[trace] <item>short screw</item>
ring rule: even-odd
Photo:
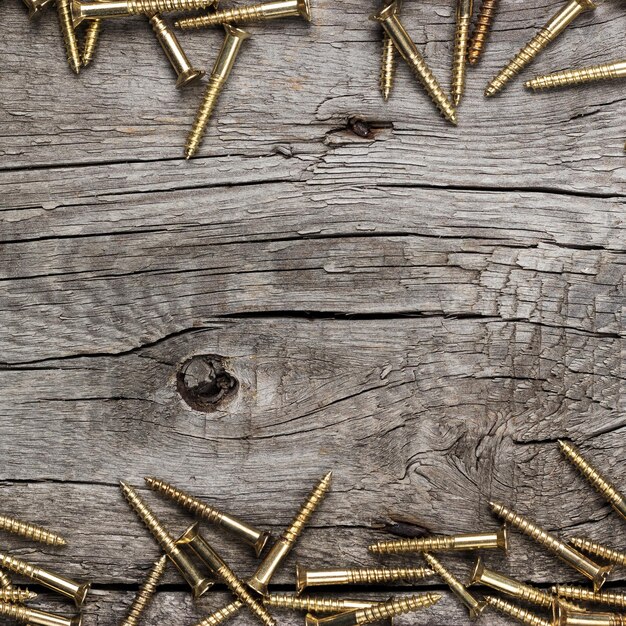
[[[368,550],[375,554],[401,554],[430,551],[428,552],[452,551],[482,549],[501,549],[506,552],[508,548],[508,529],[503,525],[498,531],[466,534],[450,536],[437,536],[395,540],[380,542],[368,546]]]
[[[300,596],[285,594],[269,594],[263,601],[266,606],[272,608],[285,609],[303,611],[318,613],[339,613],[367,608],[380,603],[375,601],[370,601],[330,598],[317,596],[313,597],[309,596]]]
[[[626,553],[608,547],[602,544],[583,537],[574,537],[569,540],[571,544],[583,552],[599,557],[611,563],[622,566],[626,566]]]
[[[71,0],[56,0],[57,14],[60,27],[62,33],[65,46],[67,59],[71,69],[74,73],[79,74],[82,63],[73,21]]]
[[[74,600],[77,607],[82,606],[84,602],[91,584],[89,583],[82,584],[61,576],[39,567],[34,566],[27,562],[4,553],[0,553],[0,566],[8,570],[31,579],[41,584],[54,591]]]
[[[82,615],[78,615],[73,617],[67,617],[42,611],[17,604],[5,603],[0,602],[0,614],[16,621],[34,626],[81,626],[82,622]]]
[[[478,601],[456,577],[444,567],[442,563],[432,555],[424,552],[423,557],[436,574],[447,584],[450,589],[465,606],[469,612],[470,619],[475,620],[481,615],[484,610],[486,605],[483,601]]]
[[[194,626],[218,626],[236,615],[245,605],[240,600],[236,600],[210,614]]]
[[[614,62],[577,69],[569,69],[545,75],[538,76],[524,83],[524,87],[535,90],[539,90],[564,87],[606,80],[612,80],[626,77],[626,59]]]
[[[525,609],[514,604],[493,596],[486,596],[485,599],[486,603],[494,608],[498,611],[515,619],[520,622],[529,626],[554,626],[552,622]]]
[[[382,58],[379,82],[381,92],[385,101],[388,101],[394,83],[397,66],[397,52],[394,43],[383,28],[383,35]],[[399,11],[401,7],[401,0],[397,0],[397,10]]]
[[[306,626],[358,626],[374,622],[379,622],[395,616],[427,608],[439,602],[442,596],[437,593],[427,593],[423,594],[392,599],[388,601],[379,603],[367,608],[345,612],[322,618],[315,617],[308,613],[305,621]]]
[[[561,440],[559,444],[561,451],[572,464],[582,474],[592,487],[598,491],[613,507],[625,520],[626,518],[626,498],[611,483],[607,481],[599,471],[594,468],[592,464],[588,462],[574,445]],[[624,75],[626,75],[626,60],[624,63]]]
[[[88,66],[93,60],[102,28],[102,19],[96,19],[90,21],[85,31],[82,55],[82,61],[83,67]]]
[[[471,65],[475,65],[478,61],[482,53],[493,22],[498,0],[483,0],[480,8],[478,14],[468,49],[468,61]]]
[[[150,570],[138,591],[129,610],[125,619],[121,622],[120,626],[138,626],[141,617],[152,600],[156,591],[158,583],[162,578],[165,572],[167,564],[167,556],[163,554],[154,564]]]
[[[566,5],[557,12],[541,29],[508,63],[489,84],[485,91],[485,96],[494,96],[504,88],[507,83],[511,80],[533,61],[536,56],[561,34],[566,27],[577,17],[585,11],[597,8],[592,0],[569,0]]]
[[[145,481],[151,489],[168,498],[198,517],[208,522],[222,527],[243,539],[254,548],[257,556],[261,554],[269,538],[269,533],[262,531],[234,516],[217,509],[192,496],[188,493],[164,481],[151,477],[146,477]]]
[[[399,19],[398,14],[397,1],[394,1],[377,14],[370,18],[381,23],[386,32],[392,40],[395,46],[414,73],[430,97],[447,120],[456,125],[457,123],[456,113],[452,104],[449,100],[435,77]]]
[[[23,0],[24,3],[29,10],[29,19],[32,20],[39,18],[45,8],[52,3],[53,0]]]
[[[459,105],[465,89],[466,75],[466,62],[468,50],[469,35],[470,25],[473,13],[473,0],[457,0],[456,11],[456,24],[452,71],[452,85],[451,90],[452,102],[455,107]]]
[[[321,503],[330,489],[332,481],[332,472],[328,472],[317,484],[308,496],[306,500],[287,528],[269,551],[247,584],[263,596],[268,596],[268,584],[276,570],[291,550],[315,511]]]
[[[66,546],[66,541],[61,536],[37,525],[24,522],[14,518],[6,516],[0,516],[0,529],[19,536],[38,542],[53,546]]]
[[[360,584],[375,584],[401,581],[414,582],[435,574],[432,570],[424,567],[402,568],[360,568],[338,569],[309,570],[297,564],[296,569],[296,578],[297,594],[302,593],[306,587],[313,587],[329,585]]]
[[[135,490],[124,482],[119,482],[123,494],[128,503],[145,525],[166,554],[184,578],[192,589],[194,598],[199,598],[214,584],[208,578],[204,577],[189,557],[176,544],[174,539]]]
[[[221,579],[235,596],[246,605],[249,610],[266,626],[276,626],[276,622],[263,605],[258,602],[246,588],[245,584],[240,580],[228,565],[199,532],[198,523],[194,523],[177,542],[178,545],[188,545],[210,569],[217,578]]]
[[[25,588],[14,587],[0,589],[0,602],[20,603],[20,604],[37,597],[36,593],[32,592]]]
[[[626,626],[626,615],[614,613],[605,613],[581,611],[574,611],[559,602],[555,602],[552,625],[555,626]]]
[[[218,10],[210,14],[197,17],[181,19],[174,23],[177,28],[190,29],[235,22],[241,24],[270,20],[287,17],[302,17],[307,21],[311,21],[311,11],[310,0],[278,0],[228,9]]]
[[[550,551],[581,573],[593,581],[594,589],[599,590],[606,580],[612,569],[612,566],[600,566],[584,555],[545,531],[531,521],[498,503],[490,502],[490,507],[494,513]]]
[[[551,588],[552,592],[559,597],[559,601],[563,602],[562,598],[566,598],[571,600],[609,605],[621,608],[626,608],[626,593],[619,592],[603,591],[597,592],[583,587],[568,585],[556,585]]]

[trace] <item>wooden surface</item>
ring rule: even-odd
[[[2,536],[2,546],[25,558],[95,584],[86,609],[87,625],[117,623],[159,550],[118,495],[119,478],[141,487],[143,475],[158,474],[278,535],[315,481],[329,468],[335,471],[334,488],[275,580],[277,589],[292,589],[295,562],[321,566],[416,562],[408,558],[373,559],[364,548],[385,535],[385,526],[449,533],[496,527],[486,504],[491,497],[512,505],[563,536],[585,533],[624,547],[626,526],[560,457],[555,443],[560,436],[576,441],[617,484],[625,485],[624,418],[625,117],[624,81],[534,96],[515,82],[498,98],[486,102],[480,93],[491,76],[560,4],[538,0],[503,2],[486,56],[470,73],[458,129],[444,124],[403,65],[391,101],[384,105],[376,89],[381,32],[367,18],[375,3],[314,1],[314,24],[291,21],[251,27],[254,35],[243,50],[197,160],[180,159],[186,133],[202,92],[201,84],[177,93],[170,68],[142,18],[107,23],[94,65],[75,78],[67,67],[53,13],[30,25],[18,0],[0,3],[0,310],[0,477],[4,511],[63,530],[71,545],[59,551]],[[623,2],[607,2],[575,23],[524,75],[611,60],[623,49],[626,15]],[[448,82],[454,24],[451,2],[405,2],[406,23],[441,81]],[[489,565],[540,585],[580,578],[516,533],[510,556],[487,555]],[[170,570],[145,623],[190,624],[228,599],[219,586],[194,607],[180,579]],[[222,399],[197,412],[181,396],[181,367],[195,355],[212,355],[235,387]],[[466,624],[463,608],[448,595],[437,608],[399,620],[399,624]],[[222,35],[218,29],[180,37],[195,65],[210,67]],[[242,577],[256,568],[250,551],[215,530],[205,529]],[[182,530],[190,519],[149,492],[146,496],[174,533]],[[443,559],[464,580],[474,559],[467,555]],[[345,593],[387,598],[393,590],[359,588]],[[284,612],[279,623],[301,624],[301,617]],[[490,612],[483,621],[496,626],[508,622]],[[203,369],[190,369],[186,380],[202,381]],[[234,623],[252,625],[254,620],[243,612]]]

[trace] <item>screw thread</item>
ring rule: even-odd
[[[11,589],[13,585],[10,578],[6,573],[1,570],[0,571],[0,588],[3,589]]]
[[[236,600],[209,615],[197,624],[195,626],[218,626],[226,621],[238,613],[243,608],[244,604],[240,600]]]
[[[93,60],[100,35],[102,27],[102,20],[98,19],[90,21],[85,32],[82,55],[82,62],[83,66],[88,66]]]
[[[468,61],[471,65],[476,64],[483,51],[487,38],[489,34],[494,17],[498,0],[483,0],[476,21],[468,50]]]
[[[582,551],[599,557],[611,563],[626,567],[626,553],[610,548],[599,543],[583,537],[570,538],[570,543]]]
[[[486,596],[485,601],[494,608],[502,613],[511,617],[524,624],[531,626],[551,626],[551,622],[525,609],[514,604],[496,597],[490,596]]]
[[[24,561],[3,553],[0,553],[0,566],[15,573],[32,579],[36,576],[37,570],[34,566]]]
[[[579,471],[590,484],[609,502],[615,506],[623,505],[625,501],[624,496],[610,483],[586,460],[575,446],[564,441],[559,442],[561,450],[566,457]],[[595,68],[589,68],[593,71]]]
[[[30,613],[29,609],[25,607],[18,604],[14,604],[2,602],[0,602],[0,615],[4,616],[19,622],[28,622],[30,617]]]
[[[427,537],[423,538],[418,538],[394,540],[381,542],[368,546],[368,550],[375,554],[398,554],[415,552],[434,551],[442,551],[454,549],[454,539],[451,537]]]
[[[164,13],[171,12],[186,11],[205,8],[213,4],[213,0],[128,0],[128,14],[139,14]]]
[[[337,613],[357,609],[355,603],[366,604],[375,604],[374,600],[371,603],[341,599],[323,597],[297,596],[286,594],[271,594],[264,599],[265,606],[281,609],[287,609],[307,611],[322,613]],[[363,605],[357,608],[365,608]]]
[[[214,110],[221,92],[224,84],[221,79],[211,76],[208,81],[202,102],[199,108],[194,121],[185,146],[185,156],[188,159],[196,153],[199,147],[206,130],[209,120]]]
[[[54,546],[62,546],[66,545],[66,541],[60,536],[42,527],[33,524],[27,523],[11,517],[0,515],[0,530],[4,530],[10,533],[17,535],[39,542]]]
[[[501,91],[507,83],[523,70],[541,51],[547,47],[554,37],[551,31],[542,28],[507,64],[489,84],[485,91],[485,96],[492,96]]]
[[[244,584],[232,571],[228,566],[224,565],[215,574],[222,579],[229,588],[247,607],[250,611],[254,613],[265,626],[276,626],[276,622],[263,606],[248,592]]]
[[[394,83],[395,75],[397,64],[396,51],[392,39],[385,33],[383,38],[382,57],[381,68],[379,82],[381,92],[385,101],[388,100]]]
[[[22,603],[37,597],[36,593],[32,592],[26,588],[12,587],[8,588],[0,589],[0,602]]]
[[[173,552],[176,548],[174,539],[166,530],[151,510],[134,489],[125,483],[121,482],[120,485],[123,494],[129,504],[137,514],[166,553]]]
[[[220,523],[222,517],[222,513],[197,498],[193,497],[189,493],[170,484],[152,477],[146,477],[145,480],[150,488],[171,500],[190,512],[195,515],[202,518],[211,523]],[[159,30],[155,22],[151,22],[156,33]],[[157,21],[167,29],[167,27],[162,20]]]
[[[385,619],[431,606],[437,603],[443,597],[439,594],[433,593],[428,593],[418,596],[410,596],[403,598],[395,598],[389,601],[380,603],[364,609],[358,610],[355,616],[357,624],[362,624],[385,620]]]
[[[519,582],[515,596],[518,599],[541,607],[548,608],[552,606],[553,599],[550,594],[526,584]]]
[[[284,531],[283,536],[286,542],[293,545],[299,536],[317,508],[328,492],[330,488],[332,480],[332,471],[324,476],[310,493],[306,500],[292,521],[289,527]]]
[[[353,584],[370,584],[400,581],[412,581],[419,580],[435,573],[427,567],[418,567],[416,568],[355,568],[349,570],[349,582]]]
[[[471,15],[463,15],[458,18],[456,26],[452,71],[452,84],[451,88],[452,102],[457,107],[465,90],[466,74],[466,64],[469,36],[469,32]]]
[[[579,69],[570,69],[546,75],[538,76],[526,82],[525,86],[534,90],[538,90],[563,87],[568,86],[618,78],[618,75],[614,68],[614,64],[605,64]]]
[[[175,22],[175,26],[182,29],[190,29],[199,28],[226,23],[239,22],[244,22],[248,23],[261,21],[265,19],[265,15],[263,11],[263,5],[259,4],[255,4],[216,11],[210,14],[206,15],[188,18],[184,18]]]
[[[452,588],[458,588],[463,586],[461,582],[436,559],[429,554],[425,553],[424,557],[432,569],[446,584]]]
[[[67,59],[72,71],[77,74],[80,72],[81,60],[76,34],[73,25],[71,6],[70,0],[57,0],[56,4],[57,8],[57,15],[65,46]]]
[[[557,585],[552,588],[552,592],[561,598],[567,598],[573,600],[584,602],[589,602],[610,605],[622,608],[626,607],[626,593],[620,592],[601,591],[597,592],[587,588],[569,585]]]
[[[167,557],[163,554],[155,563],[147,575],[136,595],[125,619],[121,622],[120,626],[137,626],[142,615],[151,601],[156,591],[159,582],[163,576],[167,565]]]

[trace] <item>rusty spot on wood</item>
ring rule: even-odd
[[[239,388],[239,383],[236,377],[227,371],[224,357],[217,355],[199,355],[191,358],[181,365],[177,373],[177,390],[181,397],[192,409],[204,412],[212,412],[220,405],[235,396]]]

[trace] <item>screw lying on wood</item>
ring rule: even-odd
[[[577,69],[570,69],[544,75],[538,76],[524,83],[525,87],[530,89],[537,90],[566,87],[576,85],[608,80],[612,80],[626,77],[626,60],[613,62]]]
[[[138,591],[129,610],[125,619],[121,622],[120,626],[138,626],[141,617],[152,600],[156,591],[158,583],[162,578],[165,572],[167,564],[167,556],[163,555],[155,563],[149,572]]]
[[[543,618],[525,609],[514,604],[493,596],[486,596],[485,599],[486,603],[498,611],[515,619],[520,622],[529,626],[555,626],[552,621]]]
[[[66,546],[66,541],[61,536],[35,524],[27,523],[11,517],[0,515],[0,529],[16,535],[21,536],[34,541],[54,546]]]
[[[317,596],[299,596],[287,594],[269,594],[263,601],[267,607],[282,609],[286,609],[319,613],[339,613],[367,608],[380,603],[375,601],[330,598]]]
[[[382,57],[379,84],[381,92],[385,101],[389,99],[390,94],[394,84],[397,65],[397,52],[394,43],[385,30],[383,30],[383,36]],[[397,10],[399,11],[401,7],[401,0],[397,0]]]
[[[455,107],[459,105],[465,89],[466,73],[466,64],[468,49],[470,23],[473,13],[473,0],[457,0],[456,15],[456,24],[452,71],[452,85],[451,90],[452,102]]]
[[[611,613],[606,613],[579,611],[574,611],[565,606],[560,602],[555,603],[554,617],[552,622],[553,626],[626,626],[626,615]]]
[[[76,34],[74,29],[75,25],[73,20],[71,0],[56,0],[57,14],[60,28],[65,46],[68,63],[73,72],[79,74],[82,62],[79,50]]]
[[[32,20],[38,18],[46,7],[51,4],[53,0],[23,0],[24,3],[29,10],[29,19]]]
[[[569,540],[572,545],[584,552],[601,558],[611,563],[622,566],[626,566],[626,553],[607,547],[604,545],[583,537],[574,537]]]
[[[95,20],[90,20],[85,31],[83,43],[82,58],[82,63],[83,67],[88,66],[93,60],[99,39],[102,27],[102,19],[93,19]]]
[[[626,608],[626,593],[621,592],[601,591],[597,592],[583,587],[568,585],[556,585],[551,588],[552,593],[558,596],[561,603],[563,603],[563,598],[585,602],[596,603],[614,606],[622,608]]]
[[[10,588],[6,588],[0,589],[0,602],[23,603],[29,600],[36,598],[37,594],[28,590],[29,589],[10,586]]]
[[[194,626],[218,626],[236,615],[245,605],[239,600],[235,600],[210,614]]]
[[[498,0],[483,0],[477,16],[476,22],[469,46],[468,51],[468,62],[472,65],[477,63],[484,49],[485,44],[491,28]]]
[[[78,615],[70,618],[64,616],[46,612],[16,604],[4,603],[0,602],[0,615],[8,617],[16,621],[34,626],[81,626],[82,622],[82,616]]]

